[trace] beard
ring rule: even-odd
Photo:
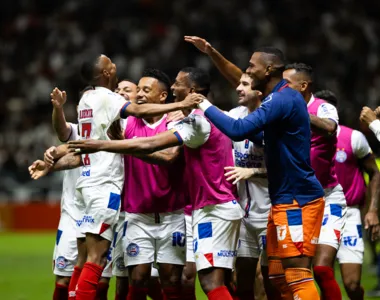
[[[261,92],[262,93],[264,93],[266,86],[268,82],[268,78],[266,76],[264,79],[252,78],[251,89],[253,90],[257,90]]]

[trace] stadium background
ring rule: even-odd
[[[78,92],[82,87],[78,74],[78,68],[83,58],[90,53],[106,53],[116,62],[120,79],[126,77],[137,80],[145,67],[155,67],[164,70],[173,78],[182,66],[197,66],[208,70],[212,77],[212,98],[221,108],[228,109],[234,105],[235,94],[224,79],[220,76],[208,58],[183,40],[183,35],[197,35],[205,38],[217,49],[241,68],[245,68],[253,49],[258,46],[273,45],[282,49],[290,61],[303,61],[315,67],[316,79],[315,89],[331,89],[338,95],[341,123],[361,129],[358,118],[361,107],[367,105],[373,108],[380,104],[380,24],[378,20],[380,13],[380,2],[371,0],[326,0],[312,1],[290,0],[175,0],[116,0],[112,1],[88,0],[1,0],[0,16],[0,231],[0,299],[49,299],[53,288],[53,277],[50,272],[54,237],[53,229],[58,223],[61,174],[54,174],[37,182],[30,181],[26,167],[35,159],[42,156],[44,149],[57,142],[51,127],[51,108],[49,93],[56,86],[66,90],[69,96],[65,110],[69,121],[75,121]],[[374,287],[375,279],[367,265],[364,269],[363,279],[366,290]],[[364,130],[375,152],[379,154],[379,144],[369,132]]]

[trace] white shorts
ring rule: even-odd
[[[127,223],[124,241],[125,257],[125,265],[130,266],[155,262],[171,264],[184,265],[186,258],[186,231],[183,210],[179,210],[171,213],[151,214],[136,214],[126,213],[126,219]],[[159,217],[161,223],[155,223]]]
[[[243,218],[241,223],[239,239],[238,257],[259,258],[261,255],[261,265],[266,266],[268,265],[267,257],[266,252],[266,236],[267,230],[266,223],[256,224],[253,219],[249,218]]]
[[[190,262],[194,263],[195,261],[194,257],[193,240],[192,220],[192,216],[186,215],[185,214],[186,232],[186,262]]]
[[[232,271],[237,255],[237,249],[241,219],[235,220],[225,220],[213,215],[206,214],[201,220],[193,226],[193,235],[194,239],[193,244],[196,267],[197,271],[209,268],[216,267],[231,269]]]
[[[119,220],[116,226],[114,235],[114,239],[112,243],[112,274],[118,277],[128,277],[128,270],[124,263],[124,256],[123,239],[125,235],[126,227],[127,224],[125,220],[125,212],[120,212]]]
[[[91,233],[99,235],[112,242],[113,236],[113,226],[117,223],[119,215],[121,198],[120,195],[120,190],[115,184],[107,183],[98,186],[81,188],[76,190],[76,199],[75,203],[80,213],[81,213],[77,224],[79,231],[78,237],[82,237],[87,233]]]
[[[341,186],[340,184],[332,189],[325,189],[325,204],[324,213],[321,230],[319,238],[319,244],[328,245],[338,250],[341,238],[341,237],[345,224],[346,220],[347,210],[346,200]]]
[[[348,207],[345,227],[343,231],[340,247],[337,254],[337,258],[340,264],[350,263],[357,264],[363,264],[364,250],[364,244],[362,236],[362,227],[360,210],[355,207]]]
[[[54,250],[53,259],[53,273],[56,275],[66,277],[71,277],[75,265],[77,261],[78,252],[77,248],[76,229],[76,221],[65,212],[61,212],[61,215],[56,237],[56,242]]]

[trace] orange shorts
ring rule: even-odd
[[[267,253],[268,257],[275,256],[282,258],[296,257],[302,255],[313,257],[315,253],[318,242],[318,238],[320,233],[325,203],[324,198],[319,198],[301,207],[294,199],[293,204],[280,204],[272,206],[268,219],[267,238]]]

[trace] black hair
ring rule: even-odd
[[[314,80],[314,75],[313,68],[309,65],[302,63],[294,63],[286,65],[285,70],[295,69],[296,73],[302,73],[306,75],[312,84]]]
[[[210,84],[211,86],[209,74],[203,70],[199,68],[193,67],[186,67],[182,69],[179,71],[186,73],[188,73],[188,77],[192,83],[196,84],[196,92],[203,95],[207,97],[207,96],[210,91]]]
[[[136,85],[137,85],[137,82],[128,78],[124,78],[118,81],[118,83],[120,83],[124,81],[130,82]]]
[[[338,103],[338,100],[336,96],[332,91],[328,90],[322,90],[317,92],[313,95],[316,97],[325,100],[329,103],[337,107]]]
[[[282,73],[283,73],[286,61],[285,56],[281,50],[275,47],[269,46],[263,46],[265,47],[260,47],[255,50],[254,52],[258,52],[268,54],[266,55],[272,56],[273,67],[272,76],[281,76],[282,78]]]
[[[98,55],[92,55],[87,58],[82,64],[80,72],[81,76],[87,85],[96,85],[96,80],[95,76],[96,72],[96,68],[99,61],[100,56]]]
[[[167,74],[160,70],[152,68],[147,68],[149,69],[145,69],[141,77],[149,77],[157,79],[164,87],[165,91],[169,94],[168,95],[172,94],[170,92],[171,82],[169,77]]]

